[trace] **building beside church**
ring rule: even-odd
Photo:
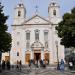
[[[60,62],[61,59],[64,59],[64,46],[60,45],[60,39],[57,34],[57,30],[56,32],[55,28],[61,20],[60,10],[60,6],[59,6],[58,2],[57,2],[54,0],[52,1],[51,2],[48,7],[48,12],[49,16],[46,18],[45,18],[41,16],[37,13],[34,14],[31,18],[27,18],[26,15],[26,10],[27,12],[26,8],[23,3],[20,3],[15,7],[14,12],[14,17],[12,27],[12,45],[10,53],[10,60],[11,64],[16,64],[18,60],[19,62],[21,59],[22,63],[23,64],[28,64],[30,59],[34,60],[35,63],[37,59],[38,60],[45,60],[45,62],[49,62],[49,64],[53,64],[57,63],[57,55]]]

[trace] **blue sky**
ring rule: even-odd
[[[38,12],[39,12],[41,16],[48,17],[48,5],[50,4],[51,0],[22,0],[26,8],[27,14],[26,15],[27,17],[31,17],[35,12],[35,8],[36,4],[37,4],[39,8],[38,7]],[[1,1],[2,1],[2,5],[4,6],[4,11],[5,15],[8,15],[9,16],[9,20],[8,18],[7,23],[9,27],[8,31],[10,32],[11,31],[11,27],[13,19],[13,15],[15,6],[20,2],[20,0],[0,0]],[[64,13],[69,12],[70,12],[70,11],[74,6],[75,8],[75,0],[57,0],[59,3],[60,7],[61,17]]]

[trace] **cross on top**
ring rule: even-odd
[[[36,10],[35,12],[37,15],[38,11],[38,5],[36,5],[35,8]]]
[[[20,0],[20,3],[23,3],[23,0]]]
[[[56,2],[57,4],[58,0],[51,0],[51,2]]]
[[[37,2],[38,4],[38,0],[36,0],[35,11],[36,15],[38,12],[38,7]]]

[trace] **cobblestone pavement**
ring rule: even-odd
[[[62,72],[54,69],[46,68],[47,69],[39,68],[31,68],[33,69],[27,68],[23,68],[22,70],[18,70],[14,69],[10,70],[11,71],[6,70],[1,73],[0,74],[1,75],[75,75],[75,73],[71,73],[71,71],[66,71]]]

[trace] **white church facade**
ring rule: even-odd
[[[38,61],[41,60],[45,60],[45,62],[48,62],[50,64],[55,64],[57,62],[57,58],[58,58],[60,62],[61,59],[64,59],[64,46],[60,45],[60,39],[57,34],[57,30],[56,32],[55,28],[61,20],[60,10],[60,6],[59,5],[56,1],[52,1],[49,5],[48,10],[48,14],[49,14],[48,18],[45,18],[41,16],[37,13],[34,13],[36,14],[31,17],[32,18],[27,19],[26,14],[26,9],[23,3],[20,3],[15,7],[14,12],[14,16],[12,28],[12,34],[11,32],[12,38],[12,45],[10,53],[10,60],[11,64],[16,64],[18,60],[19,62],[21,59],[22,64],[28,64],[29,62],[29,60],[34,60],[34,63],[37,59]]]

